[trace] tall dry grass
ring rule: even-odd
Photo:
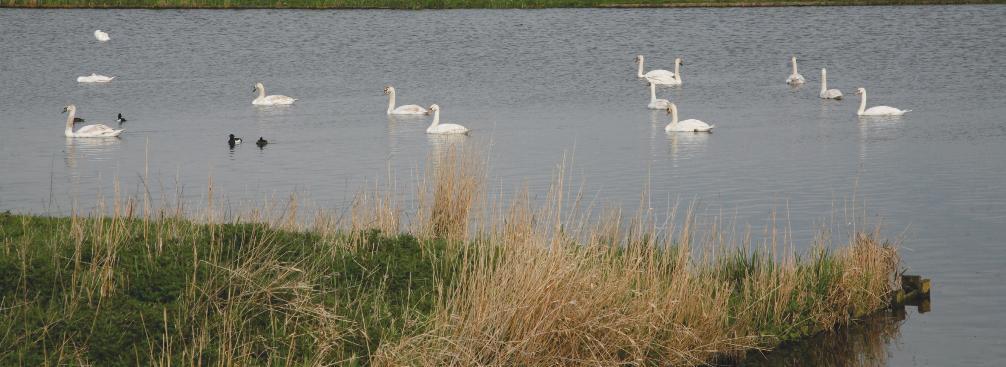
[[[415,192],[417,208],[406,226],[394,179],[362,191],[346,211],[306,211],[296,197],[252,211],[220,213],[210,186],[205,214],[185,216],[180,208],[136,211],[138,200],[116,198],[108,215],[73,215],[68,218],[0,217],[0,294],[0,345],[0,360],[42,365],[107,363],[157,365],[319,365],[342,364],[409,365],[703,365],[851,323],[886,306],[900,266],[896,246],[882,240],[879,230],[849,233],[847,242],[834,244],[827,230],[800,255],[787,235],[776,235],[774,227],[764,240],[697,219],[694,205],[658,218],[649,208],[647,195],[640,196],[640,209],[630,216],[617,207],[599,207],[566,179],[565,163],[557,165],[551,189],[539,200],[525,186],[508,195],[487,192],[487,156],[460,147],[433,154]],[[417,238],[393,236],[404,226]],[[108,324],[122,328],[109,334]]]

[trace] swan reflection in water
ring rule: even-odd
[[[65,137],[64,161],[67,168],[76,168],[78,164],[78,160],[87,161],[101,161],[107,159],[120,149],[120,145],[121,139],[117,137],[95,138],[75,138]]]
[[[668,151],[671,157],[672,162],[676,164],[680,160],[682,161],[692,159],[705,152],[709,140],[712,134],[705,132],[665,132],[668,143],[669,141]]]
[[[862,118],[858,120],[859,134],[859,156],[861,165],[866,158],[871,147],[879,142],[891,141],[897,139],[902,133],[901,116],[875,116],[868,118]]]

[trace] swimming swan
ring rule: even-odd
[[[110,40],[109,34],[100,30],[94,30],[94,35],[97,40],[102,42],[106,42]]]
[[[840,90],[836,89],[827,89],[827,73],[825,68],[821,68],[821,89],[819,94],[820,98],[825,99],[831,99],[842,100],[843,96]]]
[[[805,83],[805,79],[802,75],[798,73],[797,60],[795,56],[791,57],[792,69],[792,74],[787,78],[786,83],[792,85],[799,85]]]
[[[253,100],[252,104],[255,105],[265,106],[282,105],[292,105],[297,99],[282,95],[271,95],[267,96],[265,90],[263,83],[256,83],[252,91],[258,91],[259,96]]]
[[[74,121],[76,109],[75,104],[64,107],[63,112],[69,114],[66,121],[66,127],[64,133],[66,137],[82,138],[87,137],[115,137],[121,134],[125,129],[114,129],[102,124],[86,125],[74,131]]]
[[[429,134],[468,134],[470,130],[463,126],[455,124],[439,124],[439,117],[440,107],[436,104],[429,106],[429,110],[434,114],[433,121],[426,131]]]
[[[388,115],[427,115],[429,112],[424,108],[418,105],[403,105],[396,108],[395,106],[396,98],[396,92],[394,87],[389,85],[384,88],[384,94],[389,96],[389,102],[387,112]]]
[[[711,132],[715,125],[710,125],[700,120],[694,119],[690,119],[678,122],[677,109],[675,103],[670,103],[667,112],[672,115],[672,121],[665,128],[665,132]]]
[[[652,70],[644,74],[643,72],[644,66],[644,59],[643,55],[638,55],[634,60],[638,65],[637,78],[645,78],[652,83],[659,84],[674,84],[674,73],[662,69]]]
[[[670,101],[665,99],[657,99],[655,93],[656,88],[655,84],[651,82],[649,85],[651,97],[650,102],[647,107],[650,109],[656,109],[663,110],[668,108],[670,104]]]
[[[110,77],[93,73],[88,76],[80,76],[76,79],[78,83],[104,83],[112,81],[116,77]]]
[[[911,111],[912,110],[903,110],[888,106],[875,106],[868,109],[865,108],[866,104],[867,96],[865,88],[857,88],[856,94],[861,96],[861,102],[856,115],[863,116],[899,116]]]
[[[673,80],[667,83],[662,83],[666,85],[671,85],[675,86],[682,85],[682,81],[680,73],[680,66],[684,64],[681,58],[676,58],[675,61]]]

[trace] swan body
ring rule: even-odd
[[[389,85],[384,88],[384,94],[389,96],[389,102],[387,112],[388,115],[427,115],[429,112],[424,108],[418,105],[404,105],[395,107],[396,95],[395,87]]]
[[[106,42],[110,40],[109,34],[100,30],[94,30],[94,35],[97,40],[102,42]]]
[[[67,137],[75,138],[102,137],[116,137],[124,131],[123,129],[114,129],[103,124],[99,124],[87,125],[75,130],[74,129],[74,123],[76,108],[74,104],[64,107],[63,112],[68,114],[64,135]]]
[[[290,105],[294,103],[297,99],[282,95],[266,95],[265,89],[263,83],[256,83],[256,84],[253,90],[258,92],[259,96],[253,100],[252,104],[261,106]]]
[[[827,73],[825,68],[821,68],[821,89],[819,95],[820,98],[825,99],[831,99],[842,100],[843,96],[840,90],[836,89],[827,89]]]
[[[670,103],[667,109],[668,113],[672,115],[672,121],[665,128],[665,132],[711,132],[714,126],[697,119],[689,119],[681,121],[678,121],[677,109],[675,103]]]
[[[670,101],[663,99],[657,99],[655,92],[656,87],[654,83],[651,82],[649,85],[651,97],[648,106],[649,109],[656,109],[663,110],[668,108],[670,104]]]
[[[865,88],[858,88],[856,94],[861,96],[861,101],[857,113],[860,116],[899,116],[911,111],[912,110],[903,110],[888,106],[875,106],[868,109],[865,107],[866,105],[867,96]]]
[[[646,78],[649,82],[657,84],[670,84],[674,83],[674,77],[675,73],[667,70],[659,69],[648,71],[650,72],[643,73],[644,65],[644,58],[641,54],[634,59],[638,66],[637,78]]]
[[[791,57],[792,69],[792,74],[787,78],[786,83],[790,85],[800,85],[805,83],[805,79],[802,75],[798,73],[797,61],[795,56]]]
[[[426,131],[429,134],[469,134],[470,130],[463,126],[456,124],[439,124],[439,117],[440,107],[436,104],[429,106],[429,110],[434,114],[433,121]]]
[[[111,77],[103,75],[100,75],[93,73],[88,76],[80,76],[77,78],[77,82],[82,83],[104,83],[112,81],[116,77]]]

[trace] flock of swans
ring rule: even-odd
[[[674,59],[674,71],[655,69],[644,73],[644,55],[638,55],[634,61],[638,65],[637,78],[647,80],[650,93],[649,109],[665,110],[671,117],[671,121],[665,127],[666,132],[712,132],[714,125],[695,119],[678,120],[678,107],[668,99],[657,99],[656,90],[657,85],[672,86],[682,86],[681,69],[683,63],[681,58]],[[433,115],[432,121],[426,131],[429,134],[467,134],[471,131],[460,124],[440,123],[440,106],[434,103],[427,108],[413,104],[396,106],[396,89],[389,85],[384,88],[384,94],[388,96],[388,105],[386,113],[390,115],[409,115],[418,116]],[[69,105],[64,108],[64,113],[68,113],[65,132],[66,137],[82,138],[87,137],[118,137],[125,129],[115,129],[103,124],[94,124],[75,129],[75,123],[85,121],[75,116],[77,106]],[[867,96],[865,88],[857,88],[856,95],[860,96],[860,104],[856,114],[860,116],[900,116],[910,111],[887,106],[877,106],[866,108]],[[253,91],[259,95],[251,101],[254,106],[290,106],[298,99],[283,95],[267,95],[264,85],[259,82],[254,85]],[[844,96],[839,89],[827,89],[827,70],[822,67],[820,98],[841,100]],[[797,60],[795,56],[791,57],[792,73],[786,80],[787,84],[795,86],[804,84],[806,80],[798,71]],[[107,83],[116,78],[93,73],[88,76],[81,76],[76,79],[80,83]],[[96,29],[94,36],[99,42],[109,42],[110,36],[105,32]],[[232,148],[243,141],[230,133],[228,143]],[[261,136],[256,143],[262,149],[268,142]],[[117,120],[121,126],[125,120],[120,113]]]

